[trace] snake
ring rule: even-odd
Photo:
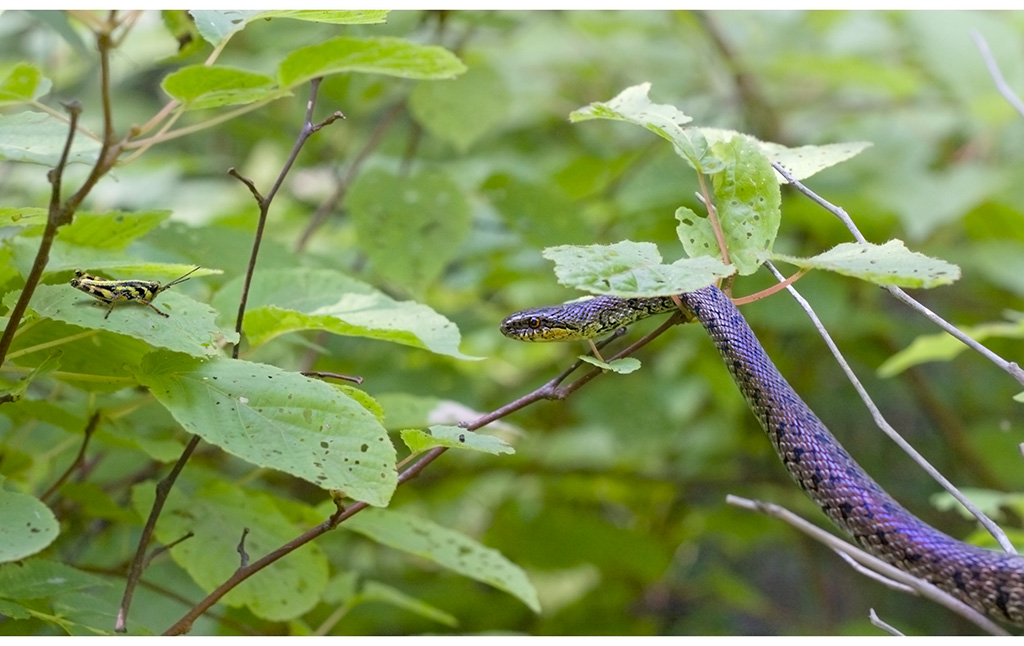
[[[679,305],[672,297],[634,298],[599,296],[569,303],[520,311],[505,318],[499,329],[508,337],[525,341],[563,341],[594,338],[653,315],[682,310],[687,320],[698,322],[710,336],[733,379],[791,477],[828,518],[868,552],[909,574],[928,581],[986,616],[1024,628],[1024,556],[995,551],[962,542],[930,526],[905,509],[863,470],[781,374],[730,297],[713,285],[677,295]]]

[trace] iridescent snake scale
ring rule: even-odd
[[[863,548],[896,567],[928,581],[990,617],[1024,627],[1024,557],[980,548],[954,539],[924,523],[897,503],[857,464],[779,372],[732,301],[714,286],[678,295],[687,314],[705,327],[739,388],[793,479],[833,522],[849,534]],[[678,309],[671,298],[628,299],[600,296],[588,300],[528,310],[511,315],[500,324],[504,335],[521,340],[542,341],[590,338],[651,315]]]

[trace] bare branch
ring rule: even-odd
[[[1022,117],[1024,117],[1024,104],[1005,80],[990,50],[986,41],[977,29],[971,29],[970,33],[999,92]]]
[[[883,288],[900,301],[921,313],[933,323],[1004,370],[1024,386],[1024,371],[1014,362],[1007,361],[970,337],[934,313],[896,286],[883,286]],[[795,188],[838,218],[858,242],[867,243],[866,239],[850,217],[842,208],[832,204],[815,193],[793,177],[785,168],[776,162],[772,162],[772,166]]]
[[[872,624],[890,634],[896,636],[905,636],[902,632],[898,630],[894,627],[880,619],[872,607],[869,611],[869,619]]]
[[[814,525],[779,505],[729,495],[726,500],[729,504],[768,515],[782,520],[817,541],[838,552],[842,552],[858,563],[882,575],[886,578],[906,585],[920,596],[935,602],[962,616],[990,634],[999,635],[1009,635],[1006,631],[982,614],[930,583],[917,578],[842,540],[838,537]]]
[[[97,410],[91,416],[88,421],[84,430],[84,436],[78,452],[75,458],[65,471],[50,488],[40,496],[41,500],[45,501],[57,491],[77,468],[83,463],[87,447],[99,421],[100,414]]]
[[[146,564],[146,550],[152,538],[156,523],[168,496],[177,478],[199,443],[200,436],[194,435],[171,470],[165,478],[157,484],[155,498],[149,516],[140,536],[136,552],[130,567],[125,589],[115,622],[115,631],[122,633],[127,632],[127,616],[135,590],[140,580]]]

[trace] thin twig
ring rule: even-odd
[[[1024,372],[1018,364],[1005,360],[940,317],[896,286],[882,286],[894,297],[923,315],[936,325],[998,366],[1024,385]],[[815,193],[793,177],[785,168],[776,162],[772,162],[772,166],[793,186],[807,197],[821,206],[838,218],[858,242],[867,245],[867,240],[844,209],[832,204]]]
[[[122,633],[127,632],[127,617],[135,590],[139,582],[146,563],[146,550],[152,537],[156,523],[168,496],[177,478],[199,443],[201,437],[195,434],[191,439],[172,469],[164,479],[157,484],[153,506],[140,536],[136,552],[131,564],[126,582],[125,589],[115,622],[115,631]]]
[[[1003,76],[998,65],[991,52],[986,41],[977,29],[971,29],[970,34],[975,43],[994,82],[999,92],[1022,117],[1024,117],[1024,104],[1009,85]]]
[[[194,537],[194,532],[188,531],[179,538],[165,545],[158,546],[149,554],[144,563],[144,567],[147,568],[154,559],[160,555],[171,550],[176,546]]]
[[[833,551],[851,567],[866,577],[872,579],[893,590],[906,594],[916,595],[916,591],[910,586],[900,582],[891,579],[861,564],[855,560],[844,551],[834,549]]]
[[[52,186],[46,224],[31,268],[19,298],[10,312],[7,325],[0,339],[0,366],[4,363],[8,351],[37,285],[41,279],[49,258],[49,253],[57,234],[58,228],[70,221],[70,214],[60,206],[63,175],[70,153],[82,107],[76,101],[63,104],[69,116],[68,134],[58,164],[47,174]]]
[[[98,410],[91,415],[84,430],[84,436],[78,452],[75,458],[64,472],[40,497],[44,502],[60,488],[67,480],[74,471],[83,463],[87,447],[99,421],[100,414]]]
[[[979,522],[992,534],[1007,553],[1017,553],[1013,545],[1001,529],[970,501],[891,426],[883,416],[810,305],[793,286],[789,285],[787,289],[810,319],[871,415],[876,425],[929,475],[976,517]],[[769,261],[766,265],[779,281],[784,278]]]
[[[1009,635],[1006,631],[979,612],[929,582],[915,577],[848,543],[836,536],[814,525],[779,505],[730,495],[726,497],[728,503],[742,508],[762,513],[782,520],[815,540],[824,544],[833,550],[843,552],[856,562],[881,574],[888,579],[905,584],[922,597],[935,602],[962,616],[989,633],[996,635]]]
[[[299,153],[311,135],[343,116],[340,112],[336,112],[322,122],[314,124],[312,120],[319,86],[322,79],[318,77],[311,80],[306,113],[302,127],[291,152],[271,189],[265,197],[260,196],[251,182],[237,174],[235,176],[245,182],[253,193],[259,206],[260,212],[249,261],[245,276],[237,314],[235,332],[241,337],[246,305],[267,218],[272,201],[283,183],[289,171],[297,159]],[[234,344],[232,353],[233,358],[238,358],[241,342]]]
[[[869,620],[873,625],[894,636],[905,636],[903,633],[878,617],[873,608],[869,609]]]

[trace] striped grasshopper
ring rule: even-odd
[[[90,295],[109,306],[103,319],[108,318],[115,304],[120,301],[135,301],[148,306],[163,317],[168,318],[168,314],[160,310],[151,303],[157,295],[171,287],[187,280],[189,276],[201,267],[197,266],[182,276],[164,285],[155,281],[133,280],[113,280],[103,279],[87,273],[81,270],[75,270],[75,277],[70,282],[71,286]]]

